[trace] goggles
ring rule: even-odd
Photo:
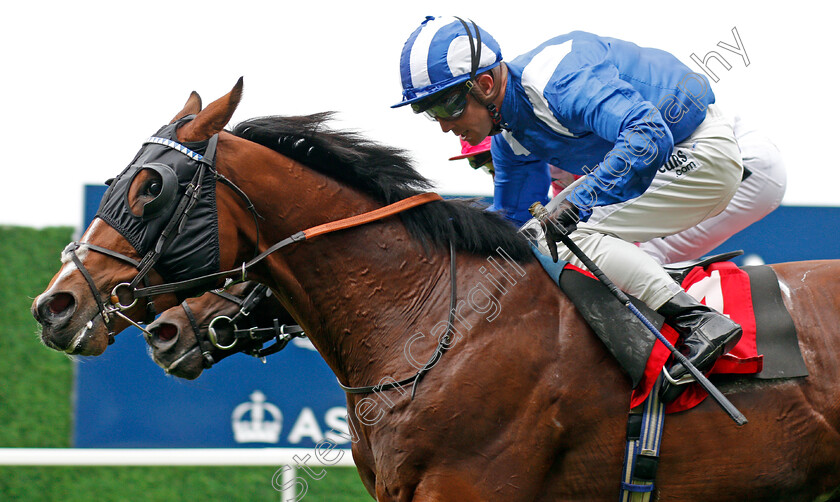
[[[438,97],[433,96],[426,100],[411,104],[414,113],[424,113],[432,120],[449,120],[456,119],[462,115],[466,107],[467,101],[467,96],[473,84],[469,80],[466,84],[448,92],[444,92]]]

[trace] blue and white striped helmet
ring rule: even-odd
[[[419,28],[413,32],[404,45],[400,60],[400,72],[403,91],[402,101],[392,106],[394,108],[415,102],[442,90],[467,81],[479,73],[492,69],[501,63],[502,57],[499,45],[491,35],[471,22],[465,22],[455,17],[437,17],[427,16]],[[474,57],[478,56],[477,67],[473,73]],[[480,47],[476,44],[480,39]]]

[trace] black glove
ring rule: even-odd
[[[578,208],[566,198],[546,217],[539,220],[544,231],[547,246],[555,263],[558,261],[557,243],[562,241],[561,236],[568,235],[576,229],[579,219]]]

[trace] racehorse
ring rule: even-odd
[[[286,309],[300,324],[344,387],[377,386],[373,392],[346,394],[355,463],[367,490],[379,501],[503,501],[614,500],[618,493],[631,384],[573,306],[540,267],[523,238],[497,216],[465,202],[433,200],[373,222],[322,234],[311,229],[411,199],[429,184],[413,170],[402,152],[370,142],[355,133],[327,131],[323,116],[251,119],[223,132],[241,97],[242,80],[229,93],[203,109],[196,93],[157,138],[171,133],[177,144],[151,139],[111,186],[115,191],[80,240],[65,251],[63,266],[32,306],[45,345],[73,353],[95,355],[105,350],[111,336],[130,323],[147,317],[148,291],[165,293],[154,298],[156,310],[175,306],[180,296],[219,286],[204,264],[213,262],[213,270],[247,270],[248,277],[270,285]],[[823,500],[840,485],[840,363],[839,260],[774,264],[787,308],[791,311],[810,376],[801,379],[734,385],[722,389],[750,421],[738,428],[709,399],[690,411],[669,416],[664,430],[655,496],[666,501]],[[174,280],[188,291],[150,287],[165,280]],[[174,162],[180,174],[184,162],[195,168],[173,182]],[[214,205],[193,196],[200,184],[202,198],[215,189]],[[325,443],[318,458],[335,459]],[[202,208],[211,206],[216,219],[209,223]],[[124,203],[125,219],[110,205]],[[155,259],[156,242],[167,251]],[[173,158],[156,148],[173,148]],[[392,384],[414,375],[413,383]],[[214,280],[192,280],[203,273]],[[205,253],[198,262],[189,253]],[[184,259],[165,261],[170,254]]]
[[[203,371],[227,357],[239,352],[262,358],[282,350],[292,338],[303,334],[292,318],[266,286],[250,281],[233,284],[223,290],[214,290],[195,298],[186,299],[180,306],[171,308],[162,313],[145,331],[146,339],[152,359],[169,374],[191,380],[199,377]],[[265,343],[275,342],[264,349]]]

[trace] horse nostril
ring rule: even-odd
[[[153,329],[152,332],[159,340],[163,342],[167,342],[175,338],[178,334],[178,330],[176,326],[168,323],[163,323]]]
[[[54,296],[52,300],[48,302],[49,312],[53,315],[60,314],[69,308],[75,302],[71,294],[65,293],[59,293]]]
[[[75,305],[75,301],[72,295],[68,293],[58,293],[50,297],[38,300],[34,309],[33,313],[37,321],[42,324],[49,324],[53,325],[62,319],[67,320],[74,310]]]

